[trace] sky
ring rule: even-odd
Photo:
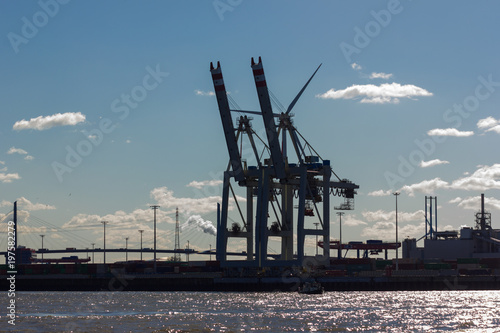
[[[106,246],[138,248],[143,229],[143,247],[153,247],[153,205],[157,205],[158,248],[173,248],[177,207],[181,226],[181,246],[204,250],[215,247],[216,203],[221,202],[222,176],[229,159],[209,69],[210,63],[220,61],[228,94],[244,110],[260,109],[250,66],[251,58],[262,57],[268,87],[286,109],[319,64],[323,64],[293,109],[295,127],[324,159],[330,159],[334,173],[359,185],[354,208],[342,217],[343,240],[395,239],[395,191],[401,192],[398,198],[399,238],[424,236],[425,195],[438,197],[438,231],[475,225],[474,214],[480,207],[480,195],[484,192],[494,228],[500,228],[496,218],[500,208],[500,162],[496,153],[500,137],[500,77],[498,32],[500,4],[494,1],[306,1],[217,0],[211,1],[123,1],[117,2],[42,0],[38,1],[0,1],[1,102],[0,143],[0,220],[6,225],[14,201],[18,200],[20,224],[18,244],[40,249],[43,235],[45,249],[103,247],[103,221],[107,221]],[[331,218],[332,238],[338,238],[339,221],[332,206]],[[255,132],[263,134],[262,120],[255,116],[252,122]],[[314,242],[308,241],[305,251],[314,252]],[[236,250],[245,249],[241,243],[235,243]],[[232,204],[230,216],[238,214]],[[313,220],[306,219],[306,226],[312,227]],[[96,262],[102,261],[102,255],[96,254]]]

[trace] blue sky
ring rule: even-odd
[[[13,200],[19,200],[26,229],[19,242],[30,247],[40,247],[40,234],[45,233],[45,248],[90,247],[91,241],[102,246],[102,220],[110,220],[107,246],[124,247],[127,236],[131,248],[139,244],[139,229],[145,229],[144,243],[152,243],[152,204],[159,204],[159,246],[172,247],[175,207],[179,207],[181,224],[185,224],[180,243],[204,250],[215,244],[215,237],[185,223],[193,216],[216,223],[216,203],[220,201],[222,172],[227,166],[228,156],[209,69],[210,61],[220,61],[227,89],[242,109],[257,110],[259,106],[250,66],[251,57],[262,57],[269,87],[286,108],[319,64],[323,65],[293,110],[295,126],[324,159],[331,159],[334,172],[360,185],[354,210],[344,216],[344,240],[383,238],[391,241],[394,234],[394,198],[390,193],[399,190],[400,236],[422,237],[424,195],[438,196],[439,227],[458,228],[462,225],[473,225],[473,214],[479,207],[479,195],[484,192],[494,221],[500,207],[500,164],[495,150],[500,138],[500,70],[496,37],[500,27],[497,15],[500,6],[497,2],[363,1],[356,2],[324,1],[251,1],[247,0],[115,2],[45,0],[0,3],[2,121],[0,125],[0,215],[9,213]],[[337,237],[338,222],[332,213],[332,237]],[[252,121],[257,132],[263,128],[261,119]],[[53,232],[44,222],[62,228]],[[81,154],[69,158],[70,150]],[[74,240],[66,234],[75,232]]]

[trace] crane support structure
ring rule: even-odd
[[[236,181],[240,182],[244,180],[243,170],[240,156],[238,150],[237,142],[228,100],[221,69],[219,61],[215,69],[211,62],[210,70],[212,74],[213,84],[219,107],[220,114],[230,158],[230,162]]]
[[[216,255],[222,267],[304,266],[306,258],[306,237],[311,236],[322,236],[324,245],[322,254],[316,261],[329,263],[330,253],[330,195],[341,197],[346,201],[335,209],[353,209],[354,196],[359,186],[345,179],[340,179],[332,170],[329,160],[320,158],[292,123],[290,112],[319,68],[314,73],[284,113],[274,114],[260,56],[257,64],[252,58],[251,67],[254,75],[261,111],[248,111],[230,110],[219,62],[215,69],[212,62],[210,66],[230,160],[229,167],[224,173],[222,196],[222,205],[218,206],[217,221],[217,244]],[[253,131],[250,118],[242,115],[239,119],[239,126],[235,128],[230,113],[232,111],[262,115],[267,142],[265,142]],[[236,252],[228,249],[233,238],[246,240],[246,260],[232,260],[230,253]],[[241,142],[241,151],[238,150],[238,141],[246,138],[249,143],[247,151],[254,153],[256,166],[247,166],[247,162],[240,157],[244,155]],[[286,150],[286,132],[289,132],[298,163],[290,163]],[[228,215],[233,202],[237,205],[241,221],[237,221]],[[233,187],[234,182],[246,189],[245,194],[237,196]],[[257,138],[261,140],[261,144],[268,155],[258,154]],[[275,247],[276,241],[280,242],[279,253],[269,253],[270,247]],[[320,228],[313,228],[312,218],[318,219]],[[246,212],[237,200],[244,197]],[[280,143],[279,131],[283,131],[283,139]],[[274,117],[280,118],[277,127]],[[332,182],[332,174],[338,178]]]
[[[276,177],[281,180],[284,180],[286,176],[285,173],[283,156],[282,155],[275,122],[266,81],[261,59],[259,56],[259,62],[255,63],[252,57],[251,64],[261,109],[270,150],[273,167],[276,173]]]

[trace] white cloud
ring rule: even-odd
[[[128,144],[132,142],[130,139],[127,139],[125,142]]]
[[[195,94],[199,96],[213,96],[216,94],[212,91],[202,91],[197,89],[196,91],[195,89]]]
[[[471,175],[453,181],[450,187],[453,189],[468,190],[479,191],[483,191],[489,189],[500,189],[500,164],[495,164],[491,166],[481,166]]]
[[[433,129],[428,131],[427,134],[430,136],[445,136],[464,137],[468,137],[474,135],[474,131],[460,131],[454,128],[449,128],[445,129]]]
[[[394,74],[382,73],[384,72],[378,73],[372,72],[369,77],[371,79],[388,79],[392,77],[393,75]]]
[[[18,173],[2,173],[4,172],[0,173],[0,182],[5,183],[10,183],[14,180],[18,180],[21,179],[21,178]]]
[[[481,200],[480,196],[473,196],[475,197],[470,197],[462,199],[463,198],[458,197],[449,201],[449,203],[456,203],[458,207],[469,210],[480,211],[481,207]],[[500,210],[500,200],[493,198],[485,196],[485,210]]]
[[[151,191],[151,196],[161,207],[173,209],[177,207],[182,211],[189,215],[196,214],[202,214],[216,211],[217,207],[217,203],[220,202],[220,196],[210,196],[199,198],[178,198],[174,196],[173,191],[167,189],[167,187],[159,187],[161,188],[156,188]]]
[[[222,180],[206,180],[204,181],[193,181],[188,184],[187,187],[191,187],[195,188],[200,189],[204,187],[211,186],[218,186],[222,184],[223,183]]]
[[[435,190],[449,187],[449,183],[440,179],[441,178],[435,178],[431,180],[425,180],[419,183],[414,184],[410,185],[406,185],[401,188],[401,191],[407,192],[409,196],[414,196],[416,191],[424,193],[433,193]]]
[[[29,155],[28,155],[23,158],[26,160],[32,160],[35,158],[33,156]]]
[[[379,239],[387,241],[395,241],[395,223],[391,222],[383,221],[385,222],[377,222],[372,226],[364,228],[361,233],[362,237]],[[413,238],[418,238],[425,234],[425,222],[420,222],[422,223],[416,224],[398,225],[399,241],[408,237]],[[440,227],[440,230],[452,230],[455,228],[450,225]]]
[[[56,209],[56,207],[51,205],[38,203],[33,203],[29,200],[24,197],[21,197],[16,200],[18,205],[18,209],[27,211],[40,210],[52,210]],[[9,207],[13,205],[13,203],[5,200],[4,200],[0,202],[0,207]]]
[[[449,162],[448,161],[444,161],[439,159],[433,159],[435,160],[426,161],[422,161],[420,162],[420,166],[421,168],[425,168],[434,166],[444,164],[449,164]]]
[[[463,199],[461,197],[457,197],[453,199],[448,201],[450,203],[458,203],[462,201]]]
[[[391,211],[387,212],[382,210],[375,211],[366,211],[362,213],[363,217],[369,222],[382,221],[395,221],[396,213],[395,211]],[[419,210],[414,212],[410,212],[398,211],[398,222],[406,222],[417,221],[421,220],[425,213],[421,210]]]
[[[100,215],[80,214],[74,216],[61,227],[64,229],[69,229],[90,230],[96,235],[95,240],[102,245],[104,227],[101,221],[107,221],[106,228],[106,244],[110,247],[125,247],[125,236],[130,237],[130,242],[138,242],[140,238],[139,230],[144,230],[144,247],[153,247],[148,245],[152,243],[152,236],[154,232],[154,214],[152,209],[137,209],[131,212],[119,211],[101,216]],[[172,230],[167,230],[162,226],[165,222],[171,224],[175,222],[163,209],[157,209],[157,246],[160,248],[172,248],[173,241]],[[170,225],[167,229],[173,229]],[[96,244],[96,248],[101,246]]]
[[[478,121],[477,126],[478,128],[483,129],[487,132],[492,131],[493,131],[500,134],[500,120],[498,120],[490,116],[490,117],[485,118]]]
[[[368,223],[361,220],[357,219],[350,215],[347,215],[345,219],[342,219],[342,225],[348,226],[352,226],[367,225]]]
[[[24,197],[21,197],[16,200],[20,209],[23,209],[28,211],[37,210],[51,210],[56,209],[56,207],[51,205],[38,203],[33,203],[29,200]]]
[[[18,131],[21,130],[31,129],[40,130],[46,130],[56,126],[72,126],[85,121],[86,116],[79,112],[69,112],[64,114],[58,113],[53,115],[47,116],[40,116],[35,118],[31,118],[29,121],[25,120],[18,121],[14,124],[13,129]]]
[[[495,164],[491,166],[478,166],[478,169],[472,174],[452,181],[451,184],[438,178],[435,178],[431,180],[425,180],[419,183],[404,186],[399,190],[406,192],[410,196],[414,196],[416,192],[431,194],[438,189],[447,189],[473,191],[484,191],[490,189],[500,189],[500,164]]]
[[[356,63],[352,63],[351,65],[352,69],[356,70],[360,70],[362,69],[362,65],[361,67],[360,65]]]
[[[383,190],[378,190],[376,191],[375,191],[368,193],[368,196],[388,196],[392,194],[394,192],[390,190],[385,191]]]
[[[361,103],[377,103],[381,104],[388,103],[392,103],[396,104],[399,103],[400,98],[412,98],[416,96],[432,96],[433,94],[422,88],[412,85],[402,85],[398,83],[392,83],[390,84],[386,83],[379,86],[371,84],[363,85],[353,85],[342,90],[331,89],[325,93],[316,95],[316,97],[326,99],[356,99],[362,97]]]
[[[23,149],[12,147],[7,151],[7,154],[15,154],[26,155],[29,153]]]

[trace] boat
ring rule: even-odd
[[[305,294],[323,294],[324,290],[324,286],[323,288],[320,283],[316,282],[305,282],[302,287],[299,287],[298,292],[298,293]]]

